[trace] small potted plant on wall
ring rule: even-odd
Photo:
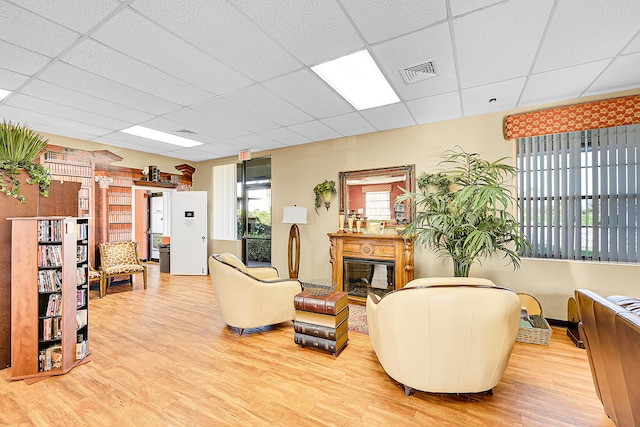
[[[452,258],[455,277],[468,277],[471,264],[500,252],[508,259],[515,269],[520,265],[519,251],[530,247],[530,243],[519,233],[519,225],[512,213],[516,203],[511,188],[511,183],[517,171],[515,167],[504,163],[506,157],[492,162],[481,159],[477,153],[467,153],[461,149],[445,151],[441,163],[452,167],[448,170],[437,174],[422,173],[418,179],[418,192],[406,192],[398,198],[398,203],[407,200],[416,206],[414,218],[407,226],[404,233],[414,236],[417,243],[434,250],[442,256]]]
[[[24,125],[13,124],[9,121],[3,121],[0,125],[0,192],[16,199],[21,203],[25,203],[25,197],[20,193],[21,183],[18,177],[25,172],[27,176],[26,183],[39,186],[41,195],[47,196],[51,181],[51,174],[43,165],[33,162],[47,145],[47,140],[43,137]]]
[[[318,209],[324,204],[327,210],[329,209],[332,198],[338,193],[335,187],[335,181],[331,180],[325,180],[324,182],[320,183],[314,187],[315,199],[315,210],[318,215]]]

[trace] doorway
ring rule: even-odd
[[[149,259],[155,261],[159,261],[159,249],[164,231],[164,213],[163,192],[153,192],[149,194],[149,203],[148,216],[149,230],[148,237]]]
[[[271,157],[265,157],[246,161],[238,165],[238,235],[242,240],[242,253],[244,263],[248,266],[271,266],[271,232],[272,222],[271,199]]]

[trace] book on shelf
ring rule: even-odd
[[[299,345],[305,347],[310,347],[332,352],[334,355],[340,353],[346,345],[348,341],[348,331],[346,331],[335,340],[331,340],[299,333],[295,333],[294,338],[294,342]]]
[[[45,314],[46,317],[50,317],[61,316],[62,310],[62,297],[60,293],[49,294],[49,297]]]
[[[324,295],[316,295],[306,290],[294,296],[294,307],[299,310],[310,311],[318,313],[335,315],[348,305],[348,296],[346,292],[337,291]]]
[[[298,321],[294,321],[294,332],[314,336],[327,339],[334,340],[348,330],[348,322],[346,319],[338,325],[335,328],[307,323]]]
[[[335,315],[316,313],[317,312],[305,311],[296,309],[296,314],[295,321],[328,327],[335,328],[349,317],[349,309],[348,305]]]
[[[51,292],[60,291],[62,287],[62,274],[61,270],[40,270],[38,273],[38,288],[39,292]]]

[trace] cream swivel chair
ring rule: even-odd
[[[280,278],[276,269],[271,267],[248,267],[234,255],[230,253],[213,254],[209,259],[209,267],[214,289],[214,293],[224,320],[229,326],[237,328],[241,336],[244,329],[276,324],[295,319],[294,296],[303,290],[300,281]]]
[[[520,302],[516,293],[508,289],[497,287],[490,280],[470,278],[432,278],[413,280],[402,289],[388,293],[382,299],[371,292],[367,299],[367,314],[370,342],[383,368],[389,376],[401,383],[407,396],[415,389],[428,392],[445,393],[459,393],[492,392],[493,387],[499,383],[505,370],[516,340],[520,315]]]

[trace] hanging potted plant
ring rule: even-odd
[[[21,183],[18,177],[21,173],[25,172],[28,176],[25,182],[31,185],[39,185],[41,195],[47,196],[51,181],[51,174],[43,165],[33,162],[47,145],[47,140],[26,126],[14,124],[9,121],[3,121],[0,125],[0,192],[16,199],[21,203],[25,203],[25,197],[20,193]]]
[[[315,210],[318,215],[318,209],[324,204],[327,210],[329,209],[330,205],[332,199],[337,193],[335,186],[335,181],[331,180],[326,180],[319,184],[314,187],[315,199]]]
[[[421,174],[417,181],[419,189],[416,193],[406,192],[398,198],[397,204],[407,200],[416,205],[414,220],[408,224],[404,232],[414,236],[417,243],[434,250],[442,256],[452,258],[455,277],[467,277],[472,264],[497,253],[503,253],[516,270],[520,264],[519,252],[531,246],[527,239],[520,235],[518,222],[512,213],[516,202],[511,189],[511,182],[517,172],[517,168],[504,163],[505,158],[491,162],[481,159],[477,153],[467,153],[460,149],[445,151],[441,163],[452,167],[448,170],[438,174]]]

